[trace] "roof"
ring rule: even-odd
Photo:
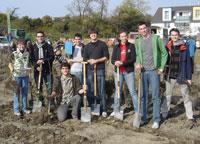
[[[162,9],[165,8],[172,8],[172,17],[173,17],[175,12],[182,11],[183,12],[184,11],[188,11],[192,12],[193,8],[194,7],[196,6],[177,6],[175,7],[159,7],[156,12],[154,16],[153,17],[152,23],[162,23],[163,22],[162,17]],[[171,22],[174,20],[172,19],[173,20],[169,22]],[[195,5],[198,6],[200,5]]]

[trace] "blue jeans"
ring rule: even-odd
[[[134,77],[135,79],[135,73],[133,72],[129,72],[131,73],[124,72],[126,73],[120,73],[119,79],[120,81],[120,97],[118,100],[117,89],[118,91],[117,86],[117,73],[114,73],[115,83],[115,90],[114,105],[114,111],[118,111],[120,106],[121,97],[122,93],[123,81],[125,80],[126,83],[128,87],[128,89],[131,95],[134,108],[135,112],[137,112],[138,108],[138,102],[137,95],[135,89],[135,85],[134,81],[135,83]]]
[[[142,72],[142,99],[141,103],[142,113],[142,120],[145,122],[147,120],[147,116],[148,100],[149,91],[149,87],[150,85],[152,89],[152,93],[153,109],[153,122],[160,122],[160,102],[161,104],[160,95],[160,77],[157,72],[157,70],[147,70]]]
[[[24,76],[26,77],[15,77],[15,79],[17,83],[17,89],[18,90],[14,91],[13,102],[13,106],[14,112],[19,112],[20,110],[19,105],[20,107],[19,103],[20,91],[21,88],[22,102],[22,111],[26,111],[27,109],[27,105],[28,89],[28,84],[29,80],[28,76]]]
[[[88,101],[91,108],[93,109],[92,106],[95,102],[96,99],[97,103],[100,103],[100,106],[101,112],[106,112],[106,104],[105,87],[105,70],[103,69],[97,69],[97,96],[94,96],[94,81],[93,77],[94,75],[94,71],[89,69],[87,71],[87,80],[88,92],[87,90]]]
[[[82,86],[83,82],[83,74],[80,70],[80,72],[71,72],[71,74],[75,75],[79,80]]]

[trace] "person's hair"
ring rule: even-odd
[[[180,31],[176,28],[172,28],[169,33],[171,35],[172,32],[177,32],[178,34],[179,35],[180,35]]]
[[[80,37],[78,38],[82,39],[82,35],[79,33],[77,33],[74,35],[74,39],[76,37]]]
[[[39,33],[43,34],[44,37],[45,35],[44,31],[37,31],[36,33],[36,37],[38,33]]]
[[[26,45],[26,41],[23,39],[18,39],[16,43],[17,45],[20,44]]]
[[[121,42],[121,41],[119,37],[120,37],[120,34],[125,33],[127,36],[127,32],[124,30],[120,30],[118,35],[117,40],[120,44]]]
[[[60,69],[63,69],[61,68],[66,67],[70,69],[70,64],[68,62],[64,62],[62,63],[61,64]]]
[[[96,28],[92,28],[88,31],[88,35],[95,33],[98,35],[98,32]]]
[[[138,26],[145,25],[147,27],[151,26],[149,25],[150,24],[144,21],[140,21],[137,25],[138,29],[140,27]]]
[[[120,36],[120,34],[125,33],[127,36],[127,32],[125,30],[121,30],[121,32],[120,30],[118,36]]]

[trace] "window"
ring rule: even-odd
[[[193,20],[200,20],[200,7],[193,7]]]
[[[200,10],[196,10],[195,14],[195,18],[198,18],[199,20],[200,16]]]
[[[169,18],[169,11],[165,11],[164,14],[164,19],[168,20]]]
[[[164,21],[171,21],[172,13],[172,12],[171,8],[163,8],[162,13],[163,22]]]

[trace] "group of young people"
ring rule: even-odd
[[[45,37],[44,32],[40,31],[36,33],[36,42],[28,53],[25,47],[25,43],[22,39],[17,41],[17,47],[16,51],[12,52],[10,59],[9,67],[18,85],[18,89],[14,93],[14,98],[13,107],[15,115],[20,116],[21,114],[18,98],[21,90],[22,98],[22,113],[29,114],[30,112],[27,108],[28,84],[29,78],[28,74],[30,70],[29,60],[34,69],[34,78],[36,86],[40,85],[40,90],[42,93],[44,80],[47,88],[47,93],[50,99],[57,99],[59,105],[56,111],[57,113],[58,120],[63,121],[67,119],[69,106],[72,106],[72,111],[71,115],[73,119],[80,119],[80,109],[82,102],[82,97],[84,93],[87,93],[87,99],[93,115],[94,105],[96,103],[100,104],[100,112],[103,117],[108,117],[107,110],[105,88],[106,62],[109,61],[109,51],[106,43],[98,39],[98,31],[95,29],[90,29],[88,33],[90,40],[88,44],[84,45],[82,42],[82,37],[78,32],[74,37],[74,45],[72,48],[72,54],[70,57],[66,58],[59,49],[54,51],[53,47],[45,41]],[[170,39],[165,47],[161,38],[157,35],[151,34],[150,27],[146,22],[140,22],[138,25],[138,29],[139,35],[134,44],[128,42],[128,37],[126,31],[121,31],[118,36],[119,43],[115,45],[112,51],[111,62],[114,67],[115,90],[113,111],[109,116],[114,116],[121,103],[122,87],[124,81],[125,81],[131,96],[133,105],[133,111],[141,116],[140,126],[148,122],[147,116],[149,88],[151,86],[151,91],[153,106],[153,121],[152,128],[155,129],[159,128],[162,114],[162,118],[167,118],[170,107],[172,92],[175,85],[179,85],[184,102],[184,106],[186,111],[186,115],[189,120],[194,121],[192,106],[189,94],[189,85],[191,85],[192,73],[192,60],[186,43],[180,39],[180,33],[178,29],[174,28],[169,31]],[[137,71],[141,73],[141,105],[138,105],[138,97],[135,86],[135,72]],[[166,94],[165,99],[161,104],[160,89],[160,75],[163,74],[166,82]],[[86,86],[83,82],[83,62],[87,63],[86,66],[87,67]],[[119,69],[120,93],[120,98],[117,97],[118,77],[118,71]],[[96,74],[96,85],[94,88],[94,71]],[[41,94],[40,100],[45,105],[43,96]],[[40,71],[42,79],[38,84]],[[141,111],[138,110],[139,106],[141,107]]]

